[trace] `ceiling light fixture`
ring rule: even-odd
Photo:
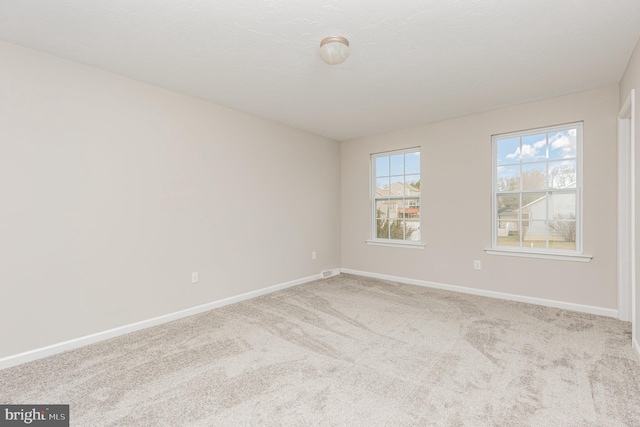
[[[323,39],[320,44],[320,56],[324,62],[330,65],[336,65],[345,61],[348,57],[350,53],[349,45],[349,41],[345,38],[341,36],[331,36]]]

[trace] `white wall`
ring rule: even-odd
[[[342,268],[447,284],[610,309],[617,309],[616,260],[616,197],[617,181],[616,162],[618,87],[614,86],[587,92],[506,108],[349,141],[342,143]],[[583,191],[584,211],[584,252],[594,255],[589,263],[485,255],[484,248],[491,246],[491,135],[577,121],[584,121]],[[422,168],[422,239],[427,244],[424,250],[370,246],[364,242],[370,238],[369,157],[372,153],[416,146],[421,146]],[[473,259],[482,260],[482,270],[473,270]]]
[[[636,91],[635,107],[635,153],[636,175],[635,179],[636,183],[636,204],[640,201],[640,168],[640,108],[638,94],[640,91],[640,40],[635,48],[626,70],[620,83],[620,109],[627,98],[632,88]],[[640,286],[637,281],[634,285],[636,289],[635,295],[636,299],[636,316],[634,324],[634,335],[637,341],[640,334]],[[636,233],[636,268],[640,268],[640,234]],[[640,224],[640,208],[636,206],[636,230],[639,230]],[[636,271],[637,278],[640,271]]]
[[[340,154],[337,142],[39,52],[0,42],[0,312],[0,358],[307,276],[340,266],[339,168]],[[189,284],[192,270],[200,273],[199,285]],[[318,260],[311,261],[312,250],[318,251]]]

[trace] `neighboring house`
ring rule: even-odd
[[[499,223],[498,234],[499,237],[505,236],[518,235],[519,233],[518,214],[518,210],[513,211],[509,208],[504,208],[498,212]]]
[[[399,219],[407,219],[406,225],[413,230],[409,239],[413,241],[420,241],[420,198],[420,189],[408,184],[404,184],[400,182],[393,182],[388,189],[376,188],[376,197],[378,204],[379,218],[387,218],[392,221]],[[404,197],[404,200],[400,199],[392,199],[395,197]],[[386,196],[390,198],[385,200]]]
[[[576,196],[572,193],[552,193],[544,196],[522,207],[522,224],[526,240],[546,240],[546,229],[547,231],[546,219],[552,220],[557,219],[575,219],[576,205]]]
[[[406,185],[399,182],[393,182],[388,189],[376,188],[376,199],[382,203],[382,216],[390,219],[407,218],[419,219],[420,207],[419,203],[420,189],[408,184]],[[384,200],[379,200],[388,197],[403,197],[404,194],[405,200],[392,199]]]
[[[510,236],[519,235],[520,231],[519,217],[521,212],[523,239],[528,240],[546,240],[547,226],[546,222],[547,218],[551,221],[558,219],[569,220],[575,220],[576,204],[576,198],[575,193],[568,193],[556,192],[551,194],[547,194],[523,206],[520,210],[505,208],[498,212],[499,223],[498,232],[498,236]],[[564,187],[565,188],[575,188],[575,181]],[[556,240],[562,240],[562,236],[549,236]]]

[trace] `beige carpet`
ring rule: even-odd
[[[387,426],[391,425],[458,426],[636,426],[640,425],[640,364],[630,346],[630,324],[608,318],[388,282],[349,275],[342,275],[289,289],[6,370],[0,372],[0,403],[70,403],[72,426],[291,425]]]

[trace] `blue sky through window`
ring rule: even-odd
[[[497,165],[504,165],[543,161],[548,160],[564,160],[576,158],[576,138],[577,128],[559,131],[551,132],[547,134],[538,134],[507,138],[497,140]]]

